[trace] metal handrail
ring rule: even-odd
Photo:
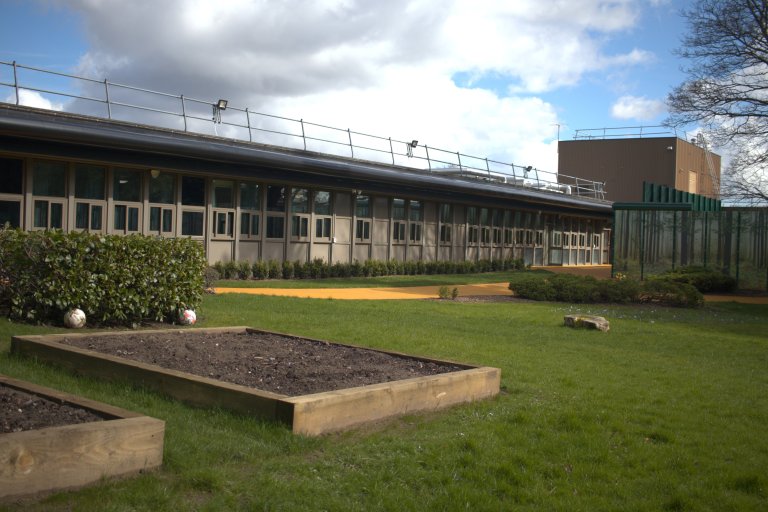
[[[0,80],[0,85],[14,89],[16,105],[21,103],[21,90],[104,104],[107,119],[119,119],[113,111],[113,106],[144,112],[149,112],[175,118],[175,125],[185,132],[210,134],[210,131],[193,130],[189,121],[201,121],[212,125],[214,135],[219,136],[218,125],[228,131],[228,138],[254,142],[254,135],[262,134],[261,143],[275,144],[268,138],[272,135],[300,140],[304,150],[308,150],[308,143],[320,146],[319,152],[330,154],[329,148],[344,147],[351,158],[360,159],[361,151],[373,155],[387,155],[394,165],[401,165],[425,172],[444,172],[458,178],[479,179],[520,187],[534,188],[539,190],[604,199],[604,183],[597,182],[510,163],[502,162],[411,142],[339,128],[312,122],[228,106],[226,116],[221,115],[214,102],[113,82],[78,76],[19,64],[15,61],[11,62],[0,61],[0,71],[5,67],[12,67],[13,82]],[[70,90],[59,91],[27,82],[22,83],[19,78],[19,70],[29,71],[66,78],[74,81],[75,93]],[[144,104],[135,103],[127,99],[117,101],[114,94],[126,91],[140,93]],[[178,103],[179,109],[151,106],[151,97],[169,99]],[[272,120],[300,127],[300,133],[273,127],[265,127],[264,122]],[[188,105],[213,107],[213,117],[205,117],[188,111]],[[315,133],[307,133],[308,129],[313,131],[326,130],[337,133],[344,138],[344,143]],[[85,93],[83,83],[103,89],[103,98]],[[247,139],[238,136],[237,130],[247,130]],[[68,111],[75,113],[78,106],[75,100]],[[386,149],[374,146],[374,141],[386,145]],[[395,145],[405,148],[405,152],[395,151]],[[466,161],[476,161],[482,164],[470,165]],[[236,120],[242,114],[244,122]],[[128,121],[136,122],[135,118],[128,117]],[[423,162],[422,167],[417,166],[416,162]],[[90,112],[90,116],[103,117]],[[251,122],[255,115],[256,126]],[[157,121],[154,126],[164,126]],[[361,138],[369,142],[361,144]],[[554,176],[553,181],[545,176]]]

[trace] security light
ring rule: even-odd
[[[217,108],[221,110],[226,110],[228,102],[228,100],[223,99],[219,99],[216,105]]]
[[[416,148],[418,144],[418,140],[413,139],[410,145],[412,148]]]

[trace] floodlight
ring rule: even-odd
[[[219,99],[216,105],[217,108],[221,110],[226,110],[228,102],[228,100],[223,99]]]

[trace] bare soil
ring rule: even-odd
[[[296,396],[463,370],[463,366],[429,361],[319,341],[268,333],[220,333],[170,330],[165,333],[137,332],[133,335],[109,335],[67,339],[63,343],[94,351],[210,378],[289,396]]]
[[[98,421],[102,422],[103,418],[89,411],[62,403],[58,403],[36,395],[19,391],[9,387],[0,385],[0,433],[4,434],[37,429]]]

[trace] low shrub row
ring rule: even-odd
[[[390,261],[368,260],[363,262],[341,263],[330,264],[321,259],[314,259],[308,262],[292,261],[279,262],[274,260],[250,262],[244,261],[216,262],[213,267],[221,279],[309,279],[386,276],[394,275],[457,274],[479,273],[522,269],[526,267],[521,259],[467,261]]]
[[[686,283],[693,286],[702,293],[725,293],[732,292],[737,288],[737,283],[736,279],[720,271],[705,267],[697,266],[688,266],[665,272],[650,279],[660,279],[669,280],[680,283]]]
[[[542,301],[552,301],[576,303],[652,303],[683,307],[699,307],[703,302],[703,295],[690,284],[663,279],[648,280],[641,282],[626,278],[622,279],[600,280],[587,276],[581,276],[543,272],[523,272],[514,274],[508,287],[519,297]]]
[[[129,325],[145,320],[166,320],[174,317],[181,308],[197,308],[202,300],[206,261],[202,244],[188,239],[167,239],[137,235],[123,236],[107,236],[77,232],[45,231],[26,232],[15,229],[0,229],[0,308],[12,318],[27,321],[61,323],[64,312],[72,308],[81,308],[91,323],[111,325]]]

